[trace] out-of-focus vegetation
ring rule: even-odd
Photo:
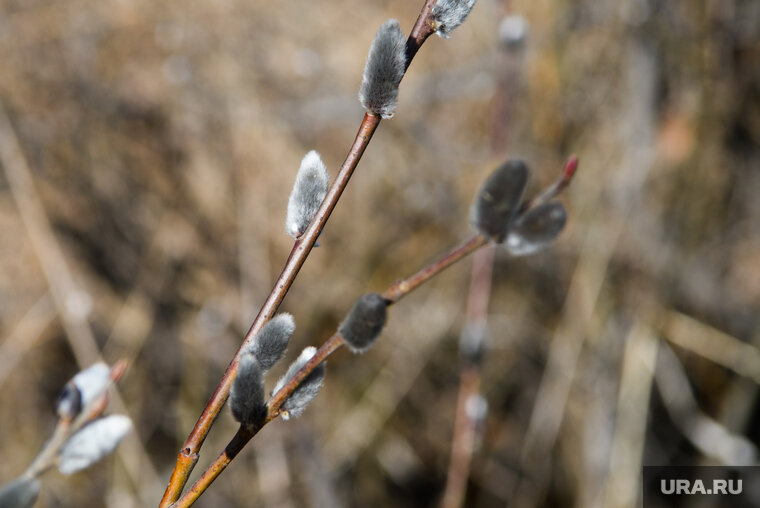
[[[327,339],[360,293],[381,290],[468,234],[468,206],[481,179],[506,156],[522,156],[534,169],[533,190],[553,180],[569,152],[580,156],[581,172],[563,197],[571,219],[556,245],[537,256],[517,260],[497,253],[482,388],[491,406],[481,446],[474,456],[467,506],[635,506],[641,464],[751,463],[757,460],[760,368],[760,199],[760,5],[755,0],[479,1],[466,23],[446,41],[434,37],[424,45],[403,82],[396,117],[383,122],[324,233],[282,306],[298,322],[289,355]],[[2,141],[15,134],[28,163],[32,186],[24,185],[22,162],[4,157],[0,174],[0,484],[24,470],[54,426],[53,402],[61,385],[100,351],[107,362],[128,357],[131,367],[118,388],[136,429],[109,463],[68,478],[48,475],[38,506],[129,507],[157,504],[181,444],[269,290],[293,243],[284,231],[285,206],[300,158],[317,148],[334,176],[364,113],[356,98],[366,52],[378,26],[392,16],[409,31],[422,0],[283,2],[5,0],[0,3],[0,103],[10,122]],[[201,499],[198,506],[429,506],[443,492],[457,391],[457,339],[463,321],[470,263],[465,261],[390,311],[390,322],[374,350],[358,358],[343,350],[329,361],[326,386],[301,419],[269,425]],[[224,413],[203,448],[200,467],[220,451],[237,426]],[[522,15],[528,28],[524,41],[505,45],[499,22],[507,15]]]

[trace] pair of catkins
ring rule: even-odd
[[[270,320],[255,337],[250,346],[241,353],[236,376],[230,391],[230,407],[234,418],[243,425],[255,431],[264,424],[268,414],[264,385],[264,374],[284,356],[289,340],[295,329],[295,322],[291,314],[281,313]],[[380,334],[386,322],[387,303],[381,295],[369,292],[358,299],[338,330],[345,343],[353,353],[359,353],[368,350]],[[303,379],[283,403],[279,414],[286,420],[300,415],[319,392],[325,376],[325,364],[323,361]],[[298,373],[317,351],[315,347],[306,347],[275,385],[271,395],[276,394]]]

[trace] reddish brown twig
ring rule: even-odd
[[[555,197],[567,187],[571,181],[578,167],[578,157],[573,155],[568,158],[563,167],[563,170],[559,178],[551,185],[542,192],[522,205],[521,212],[547,202]]]
[[[267,418],[259,429],[248,429],[242,426],[224,450],[204,472],[193,485],[171,508],[177,508],[191,506],[230,463],[249,440],[255,436],[262,427],[280,415],[282,405],[308,375],[331,354],[344,344],[343,338],[336,331],[317,351],[311,358],[269,401]],[[408,278],[398,281],[382,294],[390,306],[427,281],[461,259],[487,244],[487,239],[478,234],[454,248],[437,260]]]
[[[451,251],[445,256],[408,278],[400,280],[395,283],[381,295],[389,302],[394,303],[417,287],[436,275],[445,268],[476,250],[488,242],[483,236],[478,234],[472,237]]]
[[[307,230],[295,243],[287,262],[268,297],[247,333],[240,348],[231,362],[179,453],[176,464],[159,507],[167,507],[177,500],[199,458],[199,450],[226,401],[236,373],[240,351],[247,347],[266,322],[273,316],[289,289],[314,245],[339,199],[380,121],[380,117],[366,113],[353,144],[335,180],[315,217]],[[430,22],[430,16],[435,0],[426,0],[418,18],[407,41],[406,56],[406,68],[410,65],[412,59],[425,40],[434,32]]]
[[[481,378],[479,366],[470,364],[464,368],[460,374],[460,382],[452,441],[451,454],[444,495],[441,502],[441,508],[457,508],[462,506],[465,498],[471,463],[477,437],[477,431],[478,423],[468,410],[468,406],[473,397],[477,397],[480,390]]]
[[[467,306],[467,318],[460,341],[460,350],[463,360],[455,417],[449,466],[445,490],[441,504],[441,508],[456,508],[463,505],[473,453],[478,436],[478,425],[477,416],[468,411],[468,403],[479,394],[481,382],[481,356],[490,297],[494,250],[492,245],[476,253],[473,259],[473,266]]]

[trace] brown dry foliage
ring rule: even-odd
[[[491,408],[483,441],[473,463],[467,506],[501,506],[510,499],[520,506],[593,506],[603,502],[614,441],[643,453],[645,463],[703,463],[706,459],[678,429],[653,384],[645,438],[627,442],[614,425],[626,340],[637,327],[665,339],[683,315],[714,344],[736,339],[759,347],[760,261],[760,12],[754,0],[700,2],[632,2],[628,11],[608,1],[481,1],[451,40],[430,39],[403,80],[396,118],[383,122],[319,242],[282,306],[298,321],[290,356],[329,337],[357,295],[383,289],[468,234],[468,205],[481,179],[507,155],[524,157],[534,169],[533,190],[553,179],[570,151],[582,160],[579,176],[563,198],[571,215],[568,227],[551,250],[517,261],[497,254],[483,387]],[[89,323],[106,361],[127,357],[132,365],[119,387],[139,439],[126,443],[126,456],[143,446],[154,468],[125,466],[124,456],[69,478],[48,474],[39,506],[140,506],[159,498],[179,447],[266,295],[291,246],[283,227],[287,197],[302,155],[317,148],[334,176],[363,114],[356,98],[366,51],[379,24],[393,16],[409,31],[422,1],[240,2],[6,0],[0,3],[0,96],[27,158],[47,217],[84,298]],[[269,425],[200,501],[198,506],[424,506],[436,503],[445,477],[457,387],[457,339],[463,318],[470,263],[462,263],[390,311],[390,322],[376,348],[358,358],[343,350],[329,361],[326,387],[300,420]],[[78,371],[39,262],[5,177],[0,172],[0,451],[0,481],[10,480],[30,462],[54,426],[53,400],[67,379]],[[704,412],[757,445],[756,382],[691,350],[687,339],[675,348]],[[531,26],[523,51],[500,49],[497,23],[507,12],[523,15]],[[216,454],[235,430],[231,417],[224,413],[205,445],[199,467]],[[578,351],[546,365],[553,344],[563,343]]]

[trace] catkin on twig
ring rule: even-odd
[[[265,395],[263,375],[263,370],[256,357],[250,353],[244,353],[241,357],[238,364],[238,371],[230,391],[230,406],[234,419],[244,425],[256,427],[262,422],[266,415]]]
[[[533,253],[545,247],[555,240],[564,227],[567,219],[567,214],[562,204],[555,202],[550,202],[531,209],[519,216],[512,224],[505,242],[506,247],[513,256],[524,255]]]
[[[444,38],[450,37],[451,32],[464,22],[465,19],[474,6],[476,0],[438,0],[432,11],[433,25],[438,35]]]
[[[281,415],[286,421],[292,417],[297,417],[301,415],[308,405],[317,395],[323,383],[326,371],[325,363],[322,362],[305,378],[285,401],[281,407]],[[305,364],[313,357],[317,350],[313,347],[307,347],[291,365],[286,373],[278,381],[273,391],[273,395],[286,385]]]
[[[397,20],[393,19],[387,21],[380,27],[370,48],[362,79],[359,95],[360,102],[369,113],[386,118],[393,116],[397,103],[399,85],[405,71],[406,57],[405,51],[406,39]]]
[[[72,474],[88,467],[111,453],[130,430],[132,425],[130,419],[123,415],[111,415],[94,421],[88,424],[70,438],[62,447],[60,453],[59,471],[63,474]]]
[[[261,330],[256,336],[249,350],[256,358],[261,368],[264,372],[268,371],[272,366],[282,358],[285,353],[289,340],[295,329],[295,322],[293,316],[287,313],[282,313],[271,319]]]
[[[488,177],[479,190],[471,210],[471,223],[480,233],[498,242],[503,241],[512,220],[519,207],[524,189],[526,185],[529,173],[527,166],[521,160],[508,160],[498,168]]]
[[[325,165],[317,151],[312,150],[303,157],[288,202],[286,220],[286,229],[287,233],[297,239],[305,232],[319,208],[328,191],[329,177]]]
[[[339,327],[338,331],[348,347],[354,353],[362,353],[366,351],[372,346],[384,327],[387,316],[387,303],[383,297],[376,293],[368,293],[359,298]]]

